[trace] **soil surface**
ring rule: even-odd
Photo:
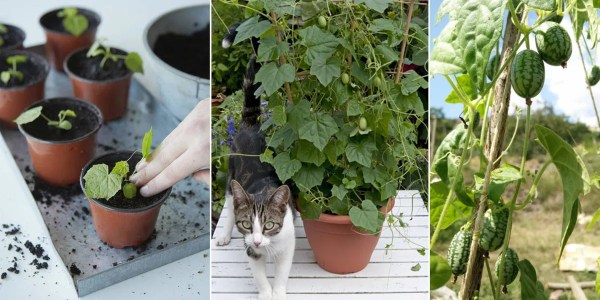
[[[114,196],[108,200],[102,199],[95,200],[111,207],[129,209],[135,209],[149,206],[161,200],[167,191],[158,194],[148,198],[146,198],[140,195],[138,190],[137,196],[132,199],[126,199],[121,190]],[[135,165],[141,160],[141,155],[139,154],[134,155],[130,160],[129,158],[130,154],[118,153],[120,154],[107,157],[100,161],[95,162],[94,164],[104,163],[108,165],[109,171],[112,170],[117,162],[123,160],[129,160],[130,171],[127,178],[132,174],[135,169]]]
[[[43,107],[42,113],[47,117],[53,120],[58,120],[58,114],[61,110],[72,109],[76,114],[77,118],[67,118],[72,124],[72,128],[69,130],[60,129],[54,126],[47,125],[47,121],[42,117],[37,118],[36,120],[30,123],[21,125],[25,132],[36,138],[47,141],[67,141],[76,139],[84,136],[97,128],[99,124],[99,116],[93,111],[83,104],[70,101],[60,101],[55,100],[42,103]]]
[[[69,34],[64,27],[62,22],[63,20],[62,18],[58,17],[57,13],[63,9],[58,9],[50,12],[42,16],[40,20],[41,25],[45,28],[50,30],[59,32]],[[88,10],[78,8],[78,13],[83,15],[87,18],[88,22],[88,27],[84,33],[89,31],[98,27],[100,20],[96,18],[95,14]]]
[[[179,70],[189,74],[208,79],[210,72],[210,29],[207,27],[190,35],[184,35],[172,33],[167,33],[159,35],[153,49],[156,55],[168,64]]]
[[[118,59],[116,62],[110,59],[106,60],[104,66],[100,66],[103,56],[97,56],[89,58],[86,55],[89,48],[77,52],[71,56],[67,63],[67,68],[76,75],[89,80],[103,81],[120,78],[126,76],[132,72],[127,69],[123,59]],[[127,52],[119,49],[111,48],[111,53],[121,55],[127,55]]]
[[[1,47],[0,45],[0,50],[11,47],[23,42],[23,38],[24,38],[19,31],[17,31],[16,27],[10,25],[4,24],[7,27],[8,31],[7,33],[0,33],[0,37],[3,39],[4,43]]]
[[[14,77],[11,77],[7,84],[1,81],[0,82],[0,89],[5,88],[11,88],[30,85],[31,84],[37,82],[42,79],[45,75],[45,63],[36,57],[32,56],[28,56],[28,58],[26,62],[17,65],[17,70],[24,74],[24,78],[21,82]],[[6,60],[10,56],[17,54],[18,53],[7,52],[5,53],[0,53],[0,71],[5,71],[11,69],[12,65],[8,64]]]
[[[11,253],[12,259],[5,262],[4,267],[9,266],[4,270],[0,269],[0,279],[5,280],[10,277],[24,273],[27,273],[32,270],[25,265],[32,265],[34,272],[28,276],[32,276],[37,275],[39,271],[36,270],[48,269],[49,265],[50,257],[45,253],[45,249],[40,244],[36,244],[22,235],[21,230],[21,226],[16,224],[2,224],[0,228],[0,233],[4,231],[4,235],[0,235],[0,245],[4,245],[8,244],[7,249]]]

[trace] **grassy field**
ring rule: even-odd
[[[559,250],[562,219],[562,184],[558,173],[553,166],[548,168],[538,188],[538,195],[534,203],[522,211],[516,212],[510,247],[516,250],[520,259],[528,259],[535,266],[540,281],[545,284],[549,282],[567,282],[567,275],[574,275],[578,281],[594,281],[596,274],[588,272],[561,272],[556,263]],[[591,246],[600,246],[600,223],[589,231],[585,231],[587,224],[577,224],[568,243],[581,243]],[[593,144],[586,147],[578,146],[577,150],[583,158],[591,175],[600,173],[600,155],[597,145]],[[589,194],[581,198],[582,208],[581,214],[593,215],[600,206],[600,190],[594,187]],[[446,255],[448,244],[453,234],[459,229],[461,224],[456,224],[443,233],[434,251]],[[503,295],[500,299],[520,299],[519,277],[509,287],[509,295]],[[493,299],[487,274],[484,270],[484,278],[480,295],[480,299]],[[528,169],[534,170],[540,168],[545,157],[540,157],[527,161]],[[472,173],[477,167],[478,159],[471,162],[470,168],[465,174],[465,178],[469,178],[468,173]],[[589,299],[600,299],[591,288],[584,291]],[[522,201],[530,186],[526,185],[521,190],[518,201]],[[490,266],[492,270],[498,253],[491,253]],[[518,157],[512,157],[503,161],[518,165]],[[456,285],[447,284],[456,291],[460,290],[461,276]],[[570,292],[564,292],[560,299],[573,299]],[[515,192],[509,188],[504,194],[505,200]]]

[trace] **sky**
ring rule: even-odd
[[[550,66],[545,64],[545,84],[541,94],[532,99],[533,103],[532,109],[536,110],[546,105],[554,106],[555,112],[569,115],[571,121],[579,121],[597,129],[598,125],[592,103],[585,81],[585,77],[581,60],[575,41],[570,19],[566,16],[561,24],[568,32],[573,43],[573,51],[566,70],[559,66]],[[441,108],[447,118],[457,118],[462,110],[462,104],[449,104],[444,102],[445,97],[451,92],[450,86],[444,77],[439,75],[435,75],[430,80],[430,91],[431,107]],[[439,24],[435,24],[439,7],[441,1],[431,1],[430,19],[432,23],[430,30],[430,52],[433,47],[433,39],[437,38],[447,22],[446,16]],[[525,107],[524,99],[516,95],[513,90],[511,97],[511,112],[514,112],[514,104]],[[600,84],[592,88],[594,95],[600,106]],[[592,64],[584,49],[583,50],[588,72]],[[535,49],[534,35],[530,35],[531,47]],[[530,13],[530,24],[534,21],[535,15]],[[598,58],[598,52],[592,55]]]

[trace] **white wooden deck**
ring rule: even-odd
[[[339,275],[326,272],[318,266],[305,235],[301,218],[296,218],[296,250],[288,284],[288,299],[294,300],[307,299],[331,300],[336,299],[376,299],[380,300],[389,299],[397,300],[402,299],[429,299],[429,215],[419,194],[415,191],[399,191],[393,212],[397,215],[402,214],[402,219],[408,226],[400,230],[412,243],[403,238],[396,232],[393,245],[386,255],[385,245],[392,241],[392,231],[386,225],[368,266],[363,270],[353,274]],[[226,246],[217,246],[214,239],[211,245],[211,263],[212,299],[256,299],[257,292],[247,260],[241,236],[235,228],[231,243]],[[271,279],[274,272],[273,265],[268,262],[267,273]],[[223,217],[217,225],[214,236],[218,236],[219,231],[223,230],[221,222]],[[419,262],[421,270],[415,272],[410,269]],[[424,257],[416,250],[425,247],[427,250]]]

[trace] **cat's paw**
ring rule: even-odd
[[[274,289],[273,291],[272,300],[286,300],[286,290],[284,289]]]
[[[231,235],[229,234],[225,234],[227,235],[222,235],[217,237],[216,240],[217,246],[224,246],[229,244],[231,240]]]
[[[268,293],[259,293],[258,298],[258,300],[272,300],[272,296],[270,292]]]

